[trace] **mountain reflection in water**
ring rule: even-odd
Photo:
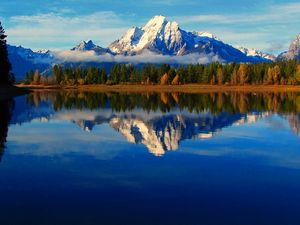
[[[250,123],[254,123],[261,119],[277,114],[287,119],[293,131],[299,136],[300,93],[219,93],[199,94],[167,93],[153,94],[155,93],[139,94],[101,93],[81,92],[73,92],[37,92],[17,99],[16,109],[11,122],[16,125],[36,120],[43,121],[55,120],[62,121],[71,121],[86,131],[91,132],[96,125],[106,124],[123,135],[130,142],[145,145],[150,152],[156,156],[160,156],[171,150],[178,150],[181,141],[191,139],[206,139],[211,138],[225,127]]]

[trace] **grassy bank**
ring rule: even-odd
[[[137,93],[150,92],[175,92],[196,93],[219,92],[231,92],[229,91],[238,92],[278,92],[295,91],[300,92],[300,86],[284,85],[251,85],[239,86],[217,85],[205,85],[197,84],[175,85],[135,85],[130,84],[126,85],[86,85],[70,86],[48,85],[17,85],[17,87],[34,91],[54,90],[76,90],[81,91],[104,92],[133,92]]]

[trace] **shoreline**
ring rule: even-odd
[[[4,85],[6,86],[0,86],[0,100],[4,100],[12,98],[26,94],[30,93],[31,92],[30,88],[22,87],[17,86],[17,85],[12,86],[8,86]]]
[[[250,85],[240,86],[218,85],[209,85],[195,84],[173,85],[146,85],[136,84],[114,85],[86,85],[70,86],[48,85],[28,85],[20,84],[15,87],[35,92],[38,91],[68,91],[97,92],[122,92],[135,93],[158,92],[170,92],[193,93],[199,93],[222,92],[300,92],[300,85],[296,86],[290,85]]]

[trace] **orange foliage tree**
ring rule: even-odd
[[[160,84],[163,85],[167,85],[168,83],[168,74],[166,73],[161,77]]]
[[[180,83],[180,78],[178,74],[174,77],[174,78],[171,83],[173,85],[179,85]]]

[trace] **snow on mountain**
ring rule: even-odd
[[[266,59],[260,56],[255,57],[249,57],[236,48],[224,43],[214,35],[206,32],[188,32],[181,29],[176,21],[169,21],[163,16],[155,16],[142,28],[135,27],[128,30],[120,39],[113,42],[109,47],[111,51],[117,54],[130,55],[142,54],[145,52],[150,51],[158,54],[175,56],[179,56],[191,54],[199,54],[199,57],[212,56],[216,56],[221,62],[256,62]]]
[[[236,46],[236,48],[249,57],[258,57],[263,58],[267,60],[275,61],[276,59],[277,58],[273,55],[268,53],[265,53],[256,49],[252,48],[248,48],[250,49],[240,46]]]
[[[193,31],[192,33],[197,36],[202,37],[206,37],[220,41],[222,41],[220,39],[213,34],[212,33],[204,32]]]
[[[183,47],[185,43],[180,29],[176,22],[171,22],[167,21],[165,17],[161,16],[155,16],[142,28],[135,27],[128,30],[122,38],[112,43],[109,48],[114,52],[119,54],[132,55],[140,53],[144,50],[147,49],[154,52],[171,55],[177,55],[176,53]]]
[[[24,79],[25,75],[25,73],[31,70],[36,71],[34,70],[38,69],[42,72],[43,71],[47,68],[54,62],[55,58],[55,57],[51,51],[47,50],[42,50],[35,52],[28,48],[25,48],[21,46],[16,46],[8,45],[7,49],[9,58],[12,65],[12,71],[14,74],[17,81],[20,80]]]
[[[108,53],[111,53],[109,49],[100,47],[100,46],[94,44],[92,40],[87,40],[89,41],[83,41],[78,44],[78,45],[71,49],[71,51],[77,51],[82,52],[89,51],[93,51],[96,53],[94,54],[100,55]]]
[[[282,53],[278,56],[278,60],[292,60],[296,59],[300,60],[300,34],[298,34],[298,35],[291,43],[288,51]]]

